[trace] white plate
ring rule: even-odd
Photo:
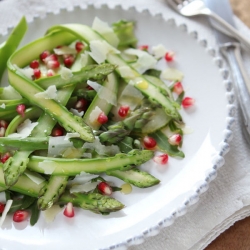
[[[194,131],[184,137],[183,150],[186,156],[184,160],[179,160],[171,158],[166,166],[156,166],[152,161],[142,167],[160,179],[161,184],[152,188],[142,190],[135,187],[130,195],[114,194],[116,198],[127,206],[122,211],[106,216],[98,215],[77,209],[75,218],[69,219],[58,213],[54,222],[49,224],[41,217],[38,223],[32,227],[28,223],[13,224],[10,218],[4,222],[0,235],[0,248],[8,250],[17,249],[21,250],[68,249],[82,249],[86,250],[127,248],[128,246],[142,242],[144,237],[156,234],[162,227],[171,225],[176,217],[185,214],[188,207],[199,199],[199,195],[208,188],[208,184],[216,175],[216,171],[224,162],[223,156],[228,150],[228,142],[231,137],[231,127],[233,123],[232,115],[234,110],[232,94],[230,90],[230,84],[226,79],[225,71],[221,67],[220,60],[214,54],[214,50],[209,50],[206,45],[206,41],[198,41],[196,32],[188,32],[185,24],[176,27],[174,20],[165,20],[160,16],[152,16],[148,11],[140,13],[133,9],[123,10],[119,7],[112,10],[107,7],[95,8],[89,5],[88,9],[77,8],[73,11],[62,11],[58,14],[49,14],[43,19],[36,18],[29,26],[29,30],[24,40],[23,44],[42,36],[51,25],[62,23],[80,22],[91,25],[95,16],[110,23],[122,19],[136,20],[136,31],[140,44],[156,45],[161,43],[176,53],[176,60],[174,66],[184,73],[183,84],[186,90],[186,95],[195,98],[196,102],[195,107],[192,111],[182,111],[183,120]],[[116,184],[121,184],[116,179]]]

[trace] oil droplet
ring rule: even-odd
[[[124,194],[128,194],[132,192],[132,186],[128,183],[124,183],[121,187],[121,191],[120,192]]]
[[[138,79],[138,81],[137,79],[135,84],[137,88],[142,89],[147,89],[148,87],[148,82],[146,82],[146,81],[142,79]]]

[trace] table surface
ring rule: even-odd
[[[208,246],[205,250],[249,250],[250,248],[250,217],[247,218],[242,220],[235,223],[235,224],[222,234]],[[250,14],[249,16],[250,8],[250,1],[248,0],[230,0],[233,10],[236,16],[238,16],[250,29]]]

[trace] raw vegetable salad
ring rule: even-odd
[[[1,77],[7,65],[9,86],[0,88],[0,147],[1,153],[0,176],[0,189],[7,202],[0,203],[1,226],[7,214],[12,214],[14,222],[20,222],[30,216],[30,224],[34,225],[38,220],[40,211],[48,210],[54,205],[64,206],[64,216],[74,217],[74,207],[78,207],[102,214],[108,214],[122,209],[125,205],[111,196],[113,192],[129,193],[131,185],[141,188],[148,188],[160,183],[159,179],[140,169],[140,165],[151,160],[161,165],[167,164],[169,156],[183,158],[184,154],[180,149],[183,139],[183,121],[179,111],[182,107],[186,108],[193,105],[194,99],[185,96],[181,81],[184,74],[168,65],[174,60],[174,54],[161,44],[155,46],[139,45],[134,33],[135,25],[132,21],[121,20],[110,26],[98,18],[94,19],[92,27],[81,24],[73,24],[57,25],[50,28],[43,37],[21,48],[16,50],[27,28],[24,17],[0,48],[1,63],[0,72]],[[124,181],[123,185],[119,186],[106,180],[109,175]],[[166,60],[166,69],[162,71],[157,69],[157,65],[160,60]]]

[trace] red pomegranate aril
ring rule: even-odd
[[[75,213],[74,215],[74,208],[72,203],[70,202],[68,203],[67,204],[64,210],[63,214],[67,217],[71,218],[74,217]]]
[[[69,68],[73,65],[75,58],[74,60],[74,56],[70,55],[68,56],[64,59],[64,63],[65,67]]]
[[[34,69],[33,71],[33,75],[35,79],[39,79],[41,76],[41,71],[38,69]]]
[[[173,134],[175,135],[171,135],[168,139],[168,142],[172,145],[177,146],[181,143],[182,139],[182,136],[179,134]]]
[[[30,64],[30,68],[35,69],[39,68],[39,64],[40,65],[38,60],[33,60]]]
[[[21,104],[17,105],[16,109],[17,113],[23,117],[24,117],[25,109],[26,111],[26,106],[24,104]]]
[[[43,60],[46,65],[49,61],[58,61],[58,58],[56,54],[51,54],[48,56]]]
[[[55,75],[55,72],[51,69],[50,68],[47,72],[47,77],[50,77]]]
[[[86,111],[86,110],[88,106],[88,101],[86,99],[82,98],[78,100],[75,105],[75,109],[77,109],[79,111]]]
[[[8,127],[9,123],[8,122],[4,120],[0,120],[0,129],[2,127],[6,129]]]
[[[44,60],[44,59],[48,57],[50,54],[50,52],[46,50],[44,51],[40,54],[40,58],[43,62]]]
[[[183,87],[181,82],[176,82],[175,84],[174,82],[173,91],[174,92],[179,95],[183,92]]]
[[[183,108],[188,108],[193,106],[195,102],[196,101],[192,98],[190,97],[186,97],[182,100],[182,104]]]
[[[78,41],[77,43],[76,41],[75,48],[77,52],[81,52],[84,48],[84,44],[82,42]]]
[[[148,51],[149,46],[147,45],[142,45],[138,47],[139,49],[144,51]]]
[[[160,154],[162,155],[154,156],[153,160],[158,164],[163,165],[168,163],[168,160],[169,158],[167,154]]]
[[[11,156],[9,152],[5,152],[7,153],[4,153],[1,157],[0,161],[3,163],[5,163],[10,157]]]
[[[63,128],[58,126],[58,127],[53,128],[52,133],[51,131],[51,136],[55,137],[62,136],[64,133],[64,129]]]
[[[0,214],[2,214],[4,210],[5,206],[5,204],[4,203],[0,203]]]
[[[49,69],[58,69],[60,66],[60,62],[56,60],[49,60],[46,64]]]
[[[100,124],[104,124],[107,123],[108,119],[107,115],[103,112],[98,116],[97,120]]]
[[[29,214],[27,211],[23,210],[17,210],[13,215],[13,221],[16,222],[21,222],[27,219]]]
[[[86,88],[89,90],[95,90],[90,86],[88,84]]]
[[[100,192],[101,193],[105,195],[111,195],[112,193],[112,187],[106,182],[100,182],[97,187]]]
[[[172,52],[166,52],[165,56],[164,57],[167,62],[170,62],[174,60],[174,53]]]
[[[126,105],[122,106],[121,106],[118,111],[119,116],[124,117],[126,117],[127,116],[130,109],[130,107]]]
[[[143,143],[145,147],[145,148],[150,149],[152,149],[156,147],[157,143],[155,139],[151,137],[147,136],[146,135],[143,139]]]

